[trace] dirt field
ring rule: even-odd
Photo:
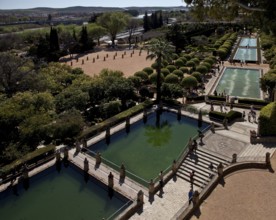
[[[276,173],[270,172],[266,170],[248,170],[233,174],[226,178],[224,186],[219,185],[201,206],[199,212],[191,219],[210,220],[263,220],[261,219],[272,220],[276,219],[275,215],[276,205]],[[274,155],[271,162],[274,170],[276,170],[276,155]]]
[[[134,50],[134,54],[132,55],[133,50],[129,50],[109,51],[103,51],[87,54],[78,58],[78,63],[75,59],[71,60],[67,60],[66,64],[71,65],[72,61],[72,68],[78,67],[82,68],[85,74],[92,76],[97,74],[103,69],[107,68],[113,70],[119,70],[123,72],[126,77],[132,75],[136,72],[141,70],[145,67],[150,67],[154,60],[146,60],[147,52],[143,50],[139,57],[139,50]],[[117,55],[114,60],[114,56],[117,52]],[[96,60],[93,63],[93,57]],[[103,60],[105,56],[105,61]],[[124,55],[124,58],[121,56]],[[64,58],[68,58],[68,56]],[[97,56],[99,57],[97,60]],[[84,62],[84,64],[81,63]]]

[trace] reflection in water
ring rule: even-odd
[[[172,135],[171,126],[168,122],[167,120],[165,121],[163,121],[159,126],[155,126],[151,125],[146,126],[145,135],[149,144],[154,147],[160,147],[165,144],[168,143],[171,138]]]

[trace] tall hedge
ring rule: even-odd
[[[259,119],[259,127],[260,135],[263,136],[275,136],[276,134],[276,102],[273,102],[269,104],[261,109]]]

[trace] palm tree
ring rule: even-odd
[[[154,58],[157,65],[156,72],[157,70],[157,77],[156,81],[157,91],[157,95],[156,100],[158,105],[159,104],[161,99],[161,73],[162,63],[165,61],[170,62],[172,59],[172,55],[174,51],[174,49],[172,45],[168,42],[162,39],[154,39],[150,41],[147,47],[149,54],[146,58],[146,59],[150,59],[153,60]]]

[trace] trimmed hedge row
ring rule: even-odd
[[[228,119],[228,121],[229,123],[235,120],[236,119],[242,118],[242,113],[240,112],[231,110],[231,111],[227,112],[229,113],[224,113],[216,111],[210,111],[209,113],[209,117],[213,119],[223,120],[224,118]]]
[[[27,164],[31,164],[45,158],[45,154],[50,155],[55,153],[55,147],[54,145],[50,145],[36,150],[27,154],[21,158],[5,166],[0,169],[0,175],[6,175],[12,172],[12,170],[17,169],[17,168],[22,166],[26,163]]]
[[[259,125],[260,135],[263,136],[275,136],[276,134],[276,102],[273,102],[268,105],[264,107],[263,108],[260,113],[259,121]]]
[[[209,95],[208,94],[208,99],[211,100],[224,101],[226,101],[226,97],[219,96]]]
[[[82,139],[84,138],[86,139],[91,137],[107,129],[107,128],[115,125],[126,120],[127,117],[130,117],[135,115],[143,111],[145,107],[146,108],[147,108],[153,105],[155,103],[153,101],[147,100],[146,101],[129,109],[118,114],[110,118],[109,118],[102,122],[98,124],[88,128],[81,133],[78,138],[78,139]]]
[[[238,102],[240,103],[254,105],[265,106],[270,103],[268,102],[263,100],[253,99],[240,99],[239,97]]]

